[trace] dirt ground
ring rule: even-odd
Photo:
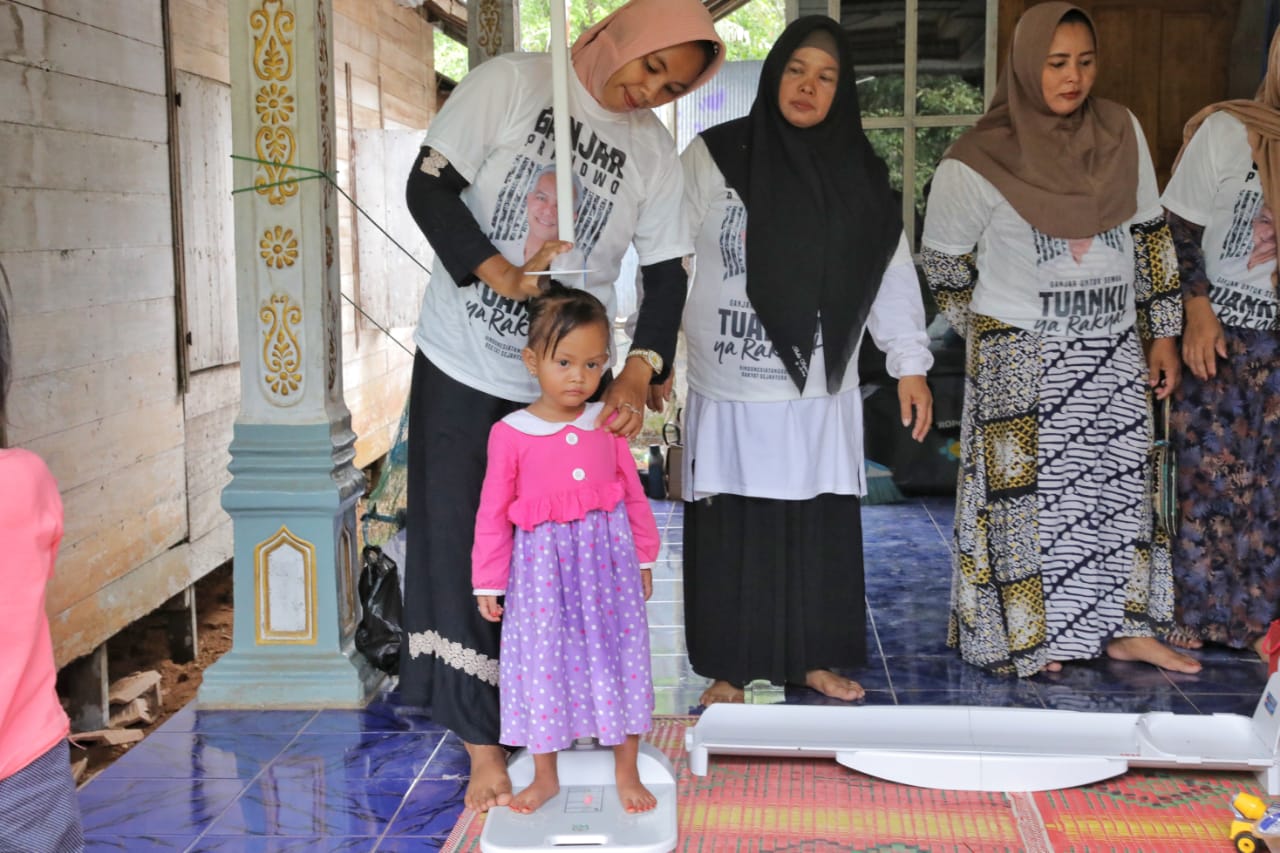
[[[231,648],[233,623],[232,566],[227,563],[207,575],[195,584],[198,639],[198,653],[195,661],[183,664],[172,662],[170,655],[167,612],[156,611],[129,626],[107,641],[108,673],[111,682],[138,671],[157,670],[161,675],[162,707],[151,724],[131,726],[148,734],[195,698],[205,669]],[[87,781],[135,745],[78,747],[73,744],[70,755],[73,763],[88,757],[88,764],[80,779],[81,783]]]

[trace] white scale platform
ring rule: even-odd
[[[994,792],[1056,790],[1100,781],[1136,768],[1253,771],[1270,796],[1280,796],[1280,672],[1269,679],[1252,717],[1235,714],[1185,715],[1163,712],[1132,714],[957,706],[890,706],[712,705],[685,735],[691,773],[706,775],[711,754],[834,758],[838,763],[878,778],[921,787]],[[553,853],[569,849],[615,853],[669,853],[678,843],[675,776],[671,765],[659,750],[642,742],[639,763],[641,779],[659,800],[656,810],[640,815],[627,814],[621,807],[614,784],[612,750],[588,744],[559,754],[560,793],[532,815],[518,815],[503,807],[490,810],[480,841],[483,853]],[[533,781],[533,755],[521,750],[508,766],[515,791]]]
[[[659,801],[655,810],[640,814],[629,814],[622,808],[615,786],[613,749],[593,744],[579,745],[558,754],[559,794],[531,815],[522,815],[502,806],[489,810],[479,843],[482,853],[550,853],[567,850],[616,853],[669,853],[678,843],[676,782],[673,768],[663,752],[642,741],[637,762],[641,781]],[[533,755],[521,749],[507,765],[514,791],[519,791],[533,781],[534,773]]]
[[[685,735],[691,773],[705,776],[711,753],[769,756],[830,756],[843,765],[878,778],[921,787],[997,792],[1053,790],[1086,784],[1119,775],[1132,767],[1254,771],[1270,796],[1280,795],[1280,723],[1277,719],[1280,672],[1269,679],[1252,718],[1237,714],[1183,715],[1166,712],[1132,714],[960,706],[888,706],[712,705]]]

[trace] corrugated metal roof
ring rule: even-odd
[[[713,79],[690,95],[676,102],[676,142],[680,152],[700,132],[715,125],[747,114],[757,93],[758,81],[763,64],[762,59],[726,63]]]

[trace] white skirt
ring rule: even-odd
[[[684,414],[683,499],[690,502],[721,493],[784,500],[806,500],[821,494],[866,495],[863,447],[861,389],[856,387],[834,396],[772,402],[714,401],[690,389]]]

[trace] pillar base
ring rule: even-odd
[[[342,654],[293,649],[284,658],[278,653],[232,650],[206,670],[197,698],[200,709],[227,708],[248,709],[324,707],[328,708],[363,707],[388,679],[386,674],[374,668],[357,652]]]

